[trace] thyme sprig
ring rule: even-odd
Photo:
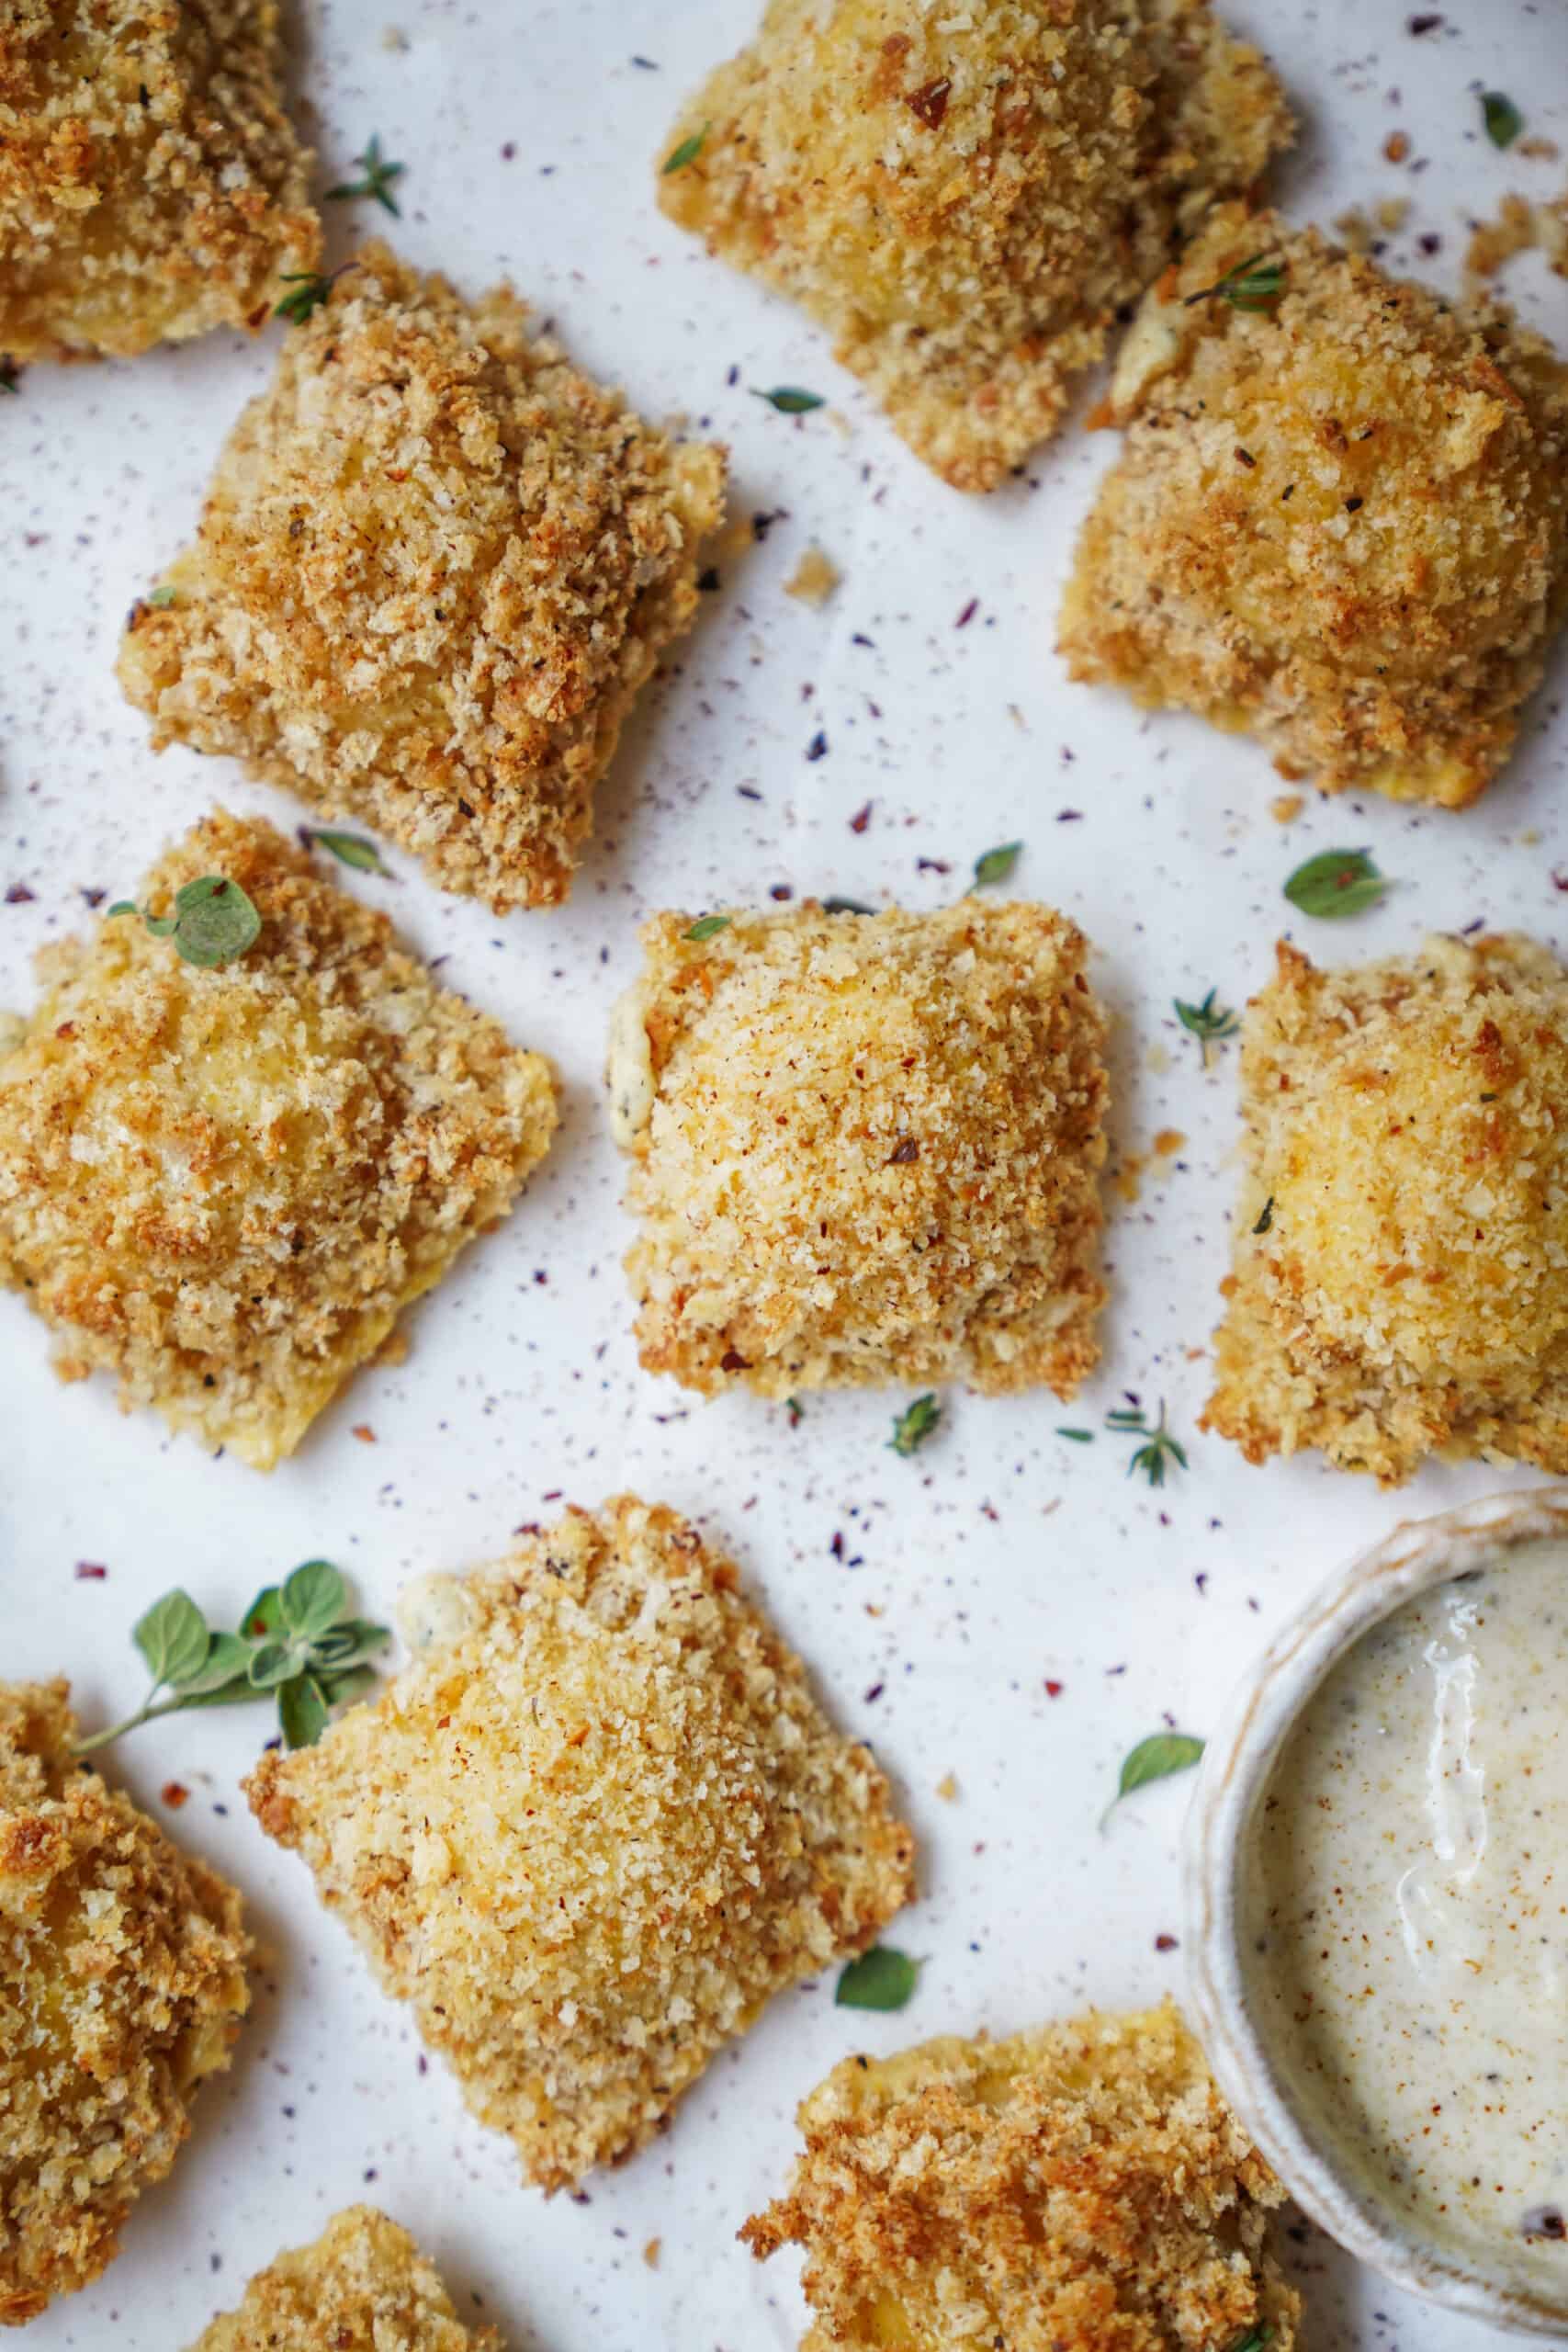
[[[273,315],[297,324],[305,324],[317,308],[326,303],[338,278],[356,265],[348,262],[331,273],[303,272],[284,274],[280,282],[293,289],[275,305]]]
[[[369,198],[380,204],[392,217],[400,217],[400,207],[391,192],[393,184],[404,175],[407,167],[402,162],[390,160],[382,153],[378,135],[373,133],[364,152],[353,159],[362,176],[356,181],[339,184],[326,191],[326,200],[345,200]]]
[[[1168,1461],[1185,1470],[1189,1465],[1185,1449],[1167,1428],[1165,1405],[1162,1399],[1156,1422],[1151,1424],[1143,1407],[1131,1406],[1115,1409],[1106,1417],[1106,1428],[1118,1434],[1141,1436],[1145,1441],[1134,1453],[1128,1466],[1128,1476],[1142,1473],[1152,1488],[1165,1485]]]
[[[1185,308],[1219,298],[1243,312],[1266,312],[1273,309],[1282,297],[1286,279],[1286,265],[1259,252],[1235,266],[1212,285],[1186,298]]]
[[[1202,1068],[1210,1068],[1213,1046],[1240,1032],[1239,1016],[1231,1008],[1216,1005],[1217,989],[1213,986],[1197,1004],[1173,999],[1174,1009],[1183,1027],[1200,1041]]]

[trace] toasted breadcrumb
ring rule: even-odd
[[[375,2208],[360,2205],[338,2212],[313,2244],[288,2251],[251,2279],[239,2308],[214,2319],[191,2352],[502,2352],[501,2337],[491,2325],[469,2330],[459,2322],[437,2272],[405,2230]]]
[[[592,819],[592,797],[637,692],[697,610],[697,543],[721,519],[724,454],[714,446],[676,446],[569,365],[555,342],[525,333],[526,309],[504,285],[468,305],[440,277],[423,277],[374,243],[336,281],[331,298],[287,337],[273,386],[244,411],[220,458],[196,541],[165,575],[172,603],[134,606],[118,659],[125,693],[153,719],[153,741],[239,755],[257,775],[302,794],[333,816],[363,819],[421,856],[442,887],[485,898],[496,910],[562,899]]]
[[[100,1368],[118,1374],[124,1406],[141,1405],[263,1469],[288,1453],[356,1366],[378,1353],[403,1307],[442,1278],[467,1240],[504,1215],[547,1145],[557,1116],[547,1064],[512,1046],[497,1024],[446,990],[395,940],[389,922],[320,876],[307,856],[266,824],[215,813],[163,858],[143,885],[139,903],[162,916],[186,880],[219,873],[246,890],[263,917],[259,941],[240,958],[214,970],[187,964],[133,912],[104,918],[93,936],[47,949],[39,960],[48,991],[0,1069],[0,1282],[19,1289],[58,1334],[57,1369],[69,1380]]]
[[[265,1755],[247,1785],[253,1808],[269,1836],[301,1853],[390,1993],[410,2002],[423,2038],[450,2062],[475,2114],[515,2141],[526,2177],[551,2190],[642,2147],[724,2041],[750,2025],[770,1996],[867,1945],[910,1894],[912,1840],[868,1751],[834,1733],[812,1697],[801,1665],[739,1591],[735,1567],[672,1511],[621,1496],[594,1514],[575,1510],[493,1566],[464,1578],[431,1577],[404,1597],[400,1618],[416,1656],[374,1705],[354,1709],[312,1748]]]
[[[188,2130],[187,2103],[201,2080],[229,2065],[230,2047],[249,2001],[244,1973],[250,1952],[238,1894],[96,1775],[75,1765],[69,1752],[77,1731],[65,1680],[0,1686],[0,2324],[18,2325],[40,2314],[53,2295],[76,2290],[96,2278],[118,2253],[120,2227],[138,2195],[167,2173]]]
[[[1514,192],[1504,197],[1496,218],[1476,223],[1466,253],[1465,268],[1473,291],[1522,252],[1540,249],[1558,274],[1568,278],[1568,190],[1553,203],[1537,203]]]
[[[646,970],[615,1011],[608,1073],[616,1136],[634,1159],[626,1198],[642,1230],[627,1257],[642,1364],[710,1395],[739,1380],[773,1397],[816,1386],[961,1378],[986,1394],[1045,1384],[1066,1398],[1097,1362],[1096,1319],[1106,1293],[1099,1272],[1105,1022],[1083,970],[1088,943],[1069,920],[1032,903],[992,904],[971,897],[933,914],[829,915],[813,902],[778,915],[733,914],[719,933],[694,942],[690,916],[665,912],[645,928]]]
[[[952,2352],[1225,2352],[1263,2327],[1270,2352],[1292,2352],[1301,2302],[1264,2248],[1268,2212],[1284,2194],[1211,2081],[1201,2053],[1171,2004],[1122,2017],[1095,2014],[995,2042],[944,2037],[885,2060],[853,2056],[836,2068],[798,2110],[806,2143],[792,2189],[740,2231],[760,2258],[792,2242],[806,2248],[805,2289],[815,2315],[801,2352],[873,2352],[876,2346],[938,2346]]]
[[[1568,1472],[1568,974],[1549,951],[1515,933],[1466,942],[1434,937],[1418,956],[1325,973],[1288,944],[1279,945],[1277,975],[1247,1008],[1240,1068],[1247,1154],[1227,1309],[1215,1340],[1216,1385],[1202,1424],[1234,1439],[1251,1461],[1317,1446],[1335,1465],[1401,1483],[1428,1453],[1523,1460],[1557,1474]]]
[[[1122,684],[1147,707],[1180,705],[1258,738],[1325,791],[1363,788],[1456,808],[1477,797],[1506,760],[1552,637],[1568,615],[1568,370],[1546,343],[1499,312],[1463,312],[1280,220],[1220,213],[1172,279],[1148,299],[1118,359],[1111,405],[1128,439],[1086,524],[1062,616],[1061,646],[1075,678]],[[1221,297],[1188,300],[1254,254],[1284,266],[1284,294],[1275,308],[1248,312]]]
[[[784,593],[818,609],[826,605],[840,584],[842,576],[839,569],[822,549],[813,544],[803,552],[784,586]]]
[[[1058,424],[1076,377],[1100,357],[1115,308],[1138,295],[1215,198],[1247,189],[1292,132],[1281,91],[1257,51],[1232,40],[1203,0],[981,0],[966,9],[937,10],[912,0],[770,0],[759,38],[694,95],[668,139],[663,161],[701,135],[694,159],[658,178],[660,207],[724,257],[788,292],[836,335],[836,357],[863,379],[917,455],[957,489],[988,491]]]
[[[96,352],[129,356],[223,325],[259,328],[270,315],[284,274],[313,270],[320,255],[320,224],[306,198],[310,154],[299,145],[281,102],[279,14],[274,0],[154,0],[129,8],[118,0],[7,0],[0,40],[0,351],[21,362]]]

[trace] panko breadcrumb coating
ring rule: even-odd
[[[273,0],[6,0],[0,37],[0,351],[21,362],[96,352],[132,356],[164,339],[186,339],[221,325],[260,328],[271,314],[286,274],[311,271],[320,258],[320,225],[306,196],[310,154],[299,146],[281,103],[279,12]]]
[[[492,2326],[464,2327],[439,2277],[406,2230],[373,2207],[360,2205],[338,2212],[313,2244],[288,2251],[251,2279],[239,2308],[214,2319],[191,2352],[502,2352],[501,2337]]]
[[[615,1013],[608,1073],[616,1136],[634,1159],[626,1199],[642,1229],[627,1258],[642,1364],[710,1395],[739,1380],[773,1397],[815,1386],[960,1379],[986,1394],[1044,1384],[1066,1398],[1097,1362],[1096,1319],[1106,1293],[1099,1272],[1105,1022],[1083,970],[1088,943],[1071,922],[1038,905],[967,899],[931,914],[831,915],[811,901],[780,915],[733,914],[717,933],[694,941],[689,915],[665,912],[645,928],[646,969]]]
[[[155,748],[175,740],[242,758],[254,774],[303,795],[333,816],[360,818],[421,856],[442,887],[483,897],[496,911],[562,899],[592,819],[592,795],[637,691],[697,610],[698,541],[721,520],[725,457],[716,446],[674,444],[570,366],[553,340],[526,333],[527,311],[504,284],[472,303],[372,243],[336,281],[331,298],[287,336],[274,384],[244,411],[221,456],[195,543],[166,572],[173,601],[133,607],[118,663],[124,692],[152,718]]]
[[[0,1686],[0,2324],[18,2325],[40,2314],[53,2295],[73,2291],[95,2279],[118,2253],[120,2227],[138,2195],[168,2172],[188,2129],[188,2102],[202,2079],[223,2069],[249,1997],[244,1974],[250,1953],[238,1893],[70,1754],[77,1731],[65,1680]]]
[[[411,2002],[422,2035],[450,2062],[474,2113],[514,2140],[527,2177],[551,2190],[642,2147],[724,2041],[750,2026],[772,1995],[865,1947],[911,1894],[912,1839],[868,1750],[836,1735],[813,1700],[801,1664],[739,1591],[736,1568],[672,1510],[623,1497],[530,1536],[505,1560],[464,1578],[429,1577],[406,1595],[399,1615],[415,1658],[372,1705],[354,1709],[310,1749],[265,1755],[247,1784],[253,1808],[268,1835],[300,1852],[392,1995]]]
[[[1279,220],[1229,209],[1145,302],[1119,357],[1110,407],[1128,435],[1085,526],[1062,616],[1060,643],[1075,678],[1122,684],[1147,707],[1179,705],[1265,742],[1283,772],[1328,791],[1359,788],[1457,808],[1477,797],[1506,762],[1554,634],[1568,616],[1568,369],[1547,344],[1500,311],[1466,311]],[[1282,299],[1250,311],[1222,297],[1190,300],[1257,254],[1283,267]]]
[[[1417,956],[1326,973],[1281,943],[1276,976],[1247,1008],[1240,1068],[1247,1154],[1226,1314],[1215,1338],[1216,1385],[1203,1423],[1237,1442],[1250,1461],[1317,1446],[1337,1467],[1373,1472],[1384,1485],[1404,1481],[1427,1453],[1523,1460],[1558,1475],[1568,1471],[1568,973],[1548,950],[1516,933],[1466,941],[1435,936]]]
[[[1116,308],[1139,295],[1216,198],[1246,190],[1292,131],[1282,93],[1257,51],[1233,40],[1202,0],[988,0],[944,10],[913,0],[770,0],[759,37],[691,97],[666,143],[663,164],[700,139],[694,159],[659,175],[660,207],[725,258],[793,296],[836,336],[835,356],[865,380],[913,451],[954,488],[988,491],[1058,424],[1077,376],[1099,359]]]
[[[557,1116],[547,1065],[512,1046],[497,1023],[446,990],[395,939],[389,922],[322,877],[303,853],[266,824],[215,813],[165,855],[142,886],[138,904],[163,916],[185,882],[216,873],[243,888],[263,917],[257,944],[221,968],[197,968],[131,912],[103,918],[94,935],[46,949],[39,960],[48,991],[0,1065],[0,1283],[20,1289],[57,1333],[57,1370],[69,1380],[103,1368],[118,1374],[123,1405],[152,1405],[167,1421],[265,1469],[296,1448],[315,1414],[389,1336],[402,1308],[441,1279],[467,1241],[504,1215],[547,1145]]]
[[[1293,2352],[1301,2302],[1265,2249],[1268,2211],[1284,2201],[1282,2190],[1213,2086],[1198,2046],[1171,2004],[1129,2016],[1093,2014],[995,2042],[944,2037],[887,2059],[852,2057],[840,2064],[798,2110],[806,2144],[791,2190],[740,2231],[760,2258],[792,2242],[806,2248],[805,2289],[815,2315],[801,2352],[874,2352],[875,2346],[940,2346],[942,2352],[1228,2352],[1266,2334],[1269,2352]]]

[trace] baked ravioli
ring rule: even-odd
[[[835,2069],[798,2110],[805,2144],[791,2190],[740,2231],[759,2257],[792,2242],[806,2249],[804,2285],[814,2316],[801,2352],[876,2352],[877,2347],[940,2346],[949,2352],[1239,2352],[1244,2345],[1292,2352],[1301,2304],[1264,2246],[1268,2216],[1284,2194],[1212,2083],[1201,2052],[1172,2006],[1129,2016],[1091,2015],[1000,2041],[940,2039],[889,2058],[851,2057]]]
[[[696,612],[699,540],[720,521],[725,463],[717,447],[675,444],[570,366],[553,339],[527,333],[527,311],[505,285],[468,304],[441,277],[421,276],[375,243],[335,277],[331,296],[286,336],[273,385],[245,410],[220,456],[195,543],[173,563],[155,596],[132,607],[118,663],[124,692],[152,720],[155,748],[175,741],[241,758],[255,775],[302,795],[329,815],[363,820],[423,859],[436,882],[504,910],[562,899],[592,819],[592,796],[637,691]]]
[[[739,1589],[735,1567],[673,1511],[624,1497],[527,1537],[508,1558],[463,1578],[428,1577],[405,1594],[400,1618],[414,1657],[374,1704],[355,1708],[309,1749],[265,1754],[247,1785],[253,1809],[269,1836],[301,1853],[389,1993],[411,2003],[422,2036],[452,2064],[471,2109],[515,2142],[526,2177],[552,2190],[643,2146],[724,2041],[750,2025],[770,1996],[865,1947],[910,1895],[912,1839],[868,1750],[835,1733],[812,1698],[802,1666]]]
[[[1429,939],[1419,955],[1329,973],[1281,944],[1276,976],[1247,1010],[1241,1063],[1246,1159],[1225,1316],[1215,1337],[1215,1386],[1203,1423],[1235,1441],[1252,1462],[1315,1446],[1336,1465],[1399,1484],[1430,1453],[1522,1460],[1556,1474],[1568,1473],[1568,974],[1551,953],[1523,936]]]
[[[1259,739],[1286,775],[1455,808],[1475,799],[1505,763],[1568,606],[1568,366],[1505,312],[1461,310],[1274,218],[1228,208],[1146,300],[1118,359],[1110,411],[1127,436],[1085,526],[1061,620],[1060,645],[1075,678],[1122,685],[1147,707],[1180,706]]]
[[[93,2281],[118,2253],[120,2228],[139,2194],[168,2172],[188,2129],[188,2105],[201,2081],[224,2068],[248,1999],[245,1973],[250,1954],[237,1892],[72,1757],[76,1728],[66,1681],[0,1686],[0,2326],[35,2319],[53,2297]]]
[[[274,0],[159,0],[131,7],[114,0],[6,0],[0,42],[0,352],[17,361],[101,353],[128,356],[221,326],[260,328],[284,291],[283,277],[316,267],[321,240],[306,192],[310,156],[298,142],[281,101],[279,11]]]
[[[215,813],[152,869],[135,908],[104,916],[93,934],[44,951],[45,995],[0,1055],[0,1281],[21,1291],[56,1333],[56,1369],[69,1380],[100,1368],[118,1374],[123,1405],[154,1407],[168,1423],[265,1470],[289,1453],[346,1378],[388,1340],[401,1309],[441,1279],[467,1241],[504,1215],[548,1144],[557,1115],[548,1067],[451,991],[396,940],[389,922],[325,879],[306,854],[266,824]],[[260,934],[244,954],[215,969],[185,961],[173,937],[153,935],[142,913],[167,923],[180,887],[207,876],[240,886],[260,913]]]
[[[494,2327],[468,2328],[458,2321],[442,2280],[406,2231],[376,2208],[359,2206],[339,2211],[312,2244],[285,2253],[251,2280],[239,2307],[214,2319],[191,2352],[503,2352]]]
[[[1058,425],[1077,378],[1100,356],[1117,307],[1137,298],[1215,198],[1246,190],[1292,133],[1283,94],[1257,51],[1233,40],[1204,0],[995,0],[943,10],[914,0],[770,0],[758,38],[694,95],[668,136],[657,187],[663,210],[725,258],[791,295],[835,335],[835,356],[863,380],[918,457],[959,490],[987,491]]]
[[[641,1231],[627,1258],[642,1364],[710,1395],[740,1381],[773,1397],[826,1385],[960,1379],[987,1394],[1043,1384],[1067,1398],[1096,1362],[1105,1101],[1104,1019],[1084,973],[1087,942],[1072,922],[1038,905],[968,898],[937,913],[832,914],[812,902],[780,915],[731,914],[719,928],[665,912],[644,930],[645,968],[614,1015],[608,1074],[615,1134],[633,1161],[626,1200]]]

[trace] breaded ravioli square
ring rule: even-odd
[[[129,7],[120,0],[6,0],[0,37],[0,352],[17,361],[96,353],[129,356],[220,326],[260,328],[283,291],[281,277],[316,267],[321,227],[306,196],[310,154],[299,144],[282,103],[279,12],[274,0],[156,0]]]
[[[725,460],[716,446],[674,443],[570,365],[553,339],[527,333],[527,311],[504,284],[472,303],[372,243],[335,279],[331,296],[287,336],[272,386],[246,408],[221,454],[194,545],[175,561],[156,599],[133,607],[118,662],[125,694],[152,719],[153,741],[236,755],[257,775],[300,794],[332,816],[361,819],[420,856],[443,888],[484,898],[496,911],[563,899],[592,820],[592,797],[637,694],[697,610],[698,543],[721,519]]]
[[[792,2242],[806,2249],[804,2286],[814,2317],[801,2352],[865,2352],[915,2345],[972,2352],[1230,2352],[1267,2343],[1269,2352],[1293,2352],[1301,2304],[1265,2247],[1268,2214],[1284,2193],[1212,2083],[1201,2051],[1171,2004],[1127,2016],[1093,2014],[997,2041],[944,2037],[888,2058],[851,2057],[834,2070],[798,2110],[806,2144],[790,2190],[740,2231],[760,2258]]]
[[[1058,425],[1077,377],[1100,358],[1116,308],[1138,297],[1214,198],[1245,191],[1292,132],[1280,87],[1257,51],[1232,39],[1203,0],[987,0],[942,10],[916,0],[770,0],[758,38],[693,96],[670,135],[657,187],[663,210],[726,259],[789,294],[835,335],[835,356],[863,379],[917,456],[956,489],[987,492]]]
[[[771,1996],[866,1946],[911,1894],[912,1839],[868,1750],[835,1733],[811,1694],[802,1665],[739,1590],[735,1566],[672,1510],[623,1497],[527,1537],[508,1558],[466,1577],[427,1577],[405,1595],[400,1615],[414,1657],[374,1704],[353,1709],[311,1748],[265,1754],[247,1784],[253,1809],[269,1836],[301,1853],[389,1993],[410,2003],[423,2039],[448,2060],[476,2116],[513,2138],[526,2177],[552,2191],[643,2146],[723,2043],[750,2026]]]
[[[831,914],[812,901],[781,915],[731,914],[719,927],[665,912],[644,929],[645,969],[615,1012],[608,1071],[615,1134],[633,1159],[626,1201],[641,1231],[627,1257],[642,1364],[709,1395],[739,1381],[773,1397],[817,1386],[959,1379],[987,1394],[1043,1384],[1066,1398],[1097,1362],[1101,1212],[1097,1178],[1105,1156],[1104,1018],[1084,972],[1088,943],[1071,921],[1033,903],[992,904],[971,896],[936,913]]]
[[[228,2067],[231,2045],[249,2002],[245,1973],[250,1953],[238,1893],[71,1755],[76,1729],[63,1679],[42,1684],[0,1684],[0,2324],[18,2325],[40,2314],[53,2295],[73,2291],[95,2279],[118,2253],[120,2228],[140,2193],[168,2172],[188,2131],[188,2102],[203,2079]]]
[[[1061,619],[1060,647],[1076,679],[1122,685],[1146,707],[1179,706],[1260,740],[1287,776],[1457,808],[1475,799],[1505,763],[1568,609],[1568,369],[1548,344],[1499,311],[1464,311],[1279,220],[1224,209],[1181,263],[1147,298],[1119,356],[1110,407],[1127,436],[1085,526]]]
[[[490,2324],[469,2329],[458,2321],[446,2287],[407,2231],[375,2208],[360,2205],[338,2212],[313,2243],[284,2253],[250,2280],[239,2307],[214,2319],[190,2352],[502,2352],[501,2336]]]
[[[141,908],[165,922],[182,885],[218,876],[248,893],[262,921],[254,944],[217,969],[192,965],[130,908],[39,957],[46,995],[0,1054],[0,1282],[19,1290],[56,1333],[56,1368],[69,1380],[100,1368],[118,1374],[121,1397],[265,1470],[296,1449],[314,1416],[389,1338],[401,1310],[441,1279],[467,1241],[504,1215],[547,1146],[556,1120],[553,1082],[542,1058],[513,1047],[497,1023],[449,992],[396,939],[389,922],[322,877],[307,855],[267,824],[216,812],[166,854],[142,885]]]
[[[1282,943],[1276,975],[1246,1012],[1241,1066],[1246,1159],[1225,1316],[1215,1336],[1215,1386],[1203,1423],[1237,1442],[1250,1461],[1316,1446],[1337,1468],[1372,1471],[1384,1485],[1403,1482],[1428,1453],[1522,1460],[1556,1474],[1568,1473],[1568,973],[1546,947],[1513,935],[1429,939],[1419,955],[1327,973]]]

